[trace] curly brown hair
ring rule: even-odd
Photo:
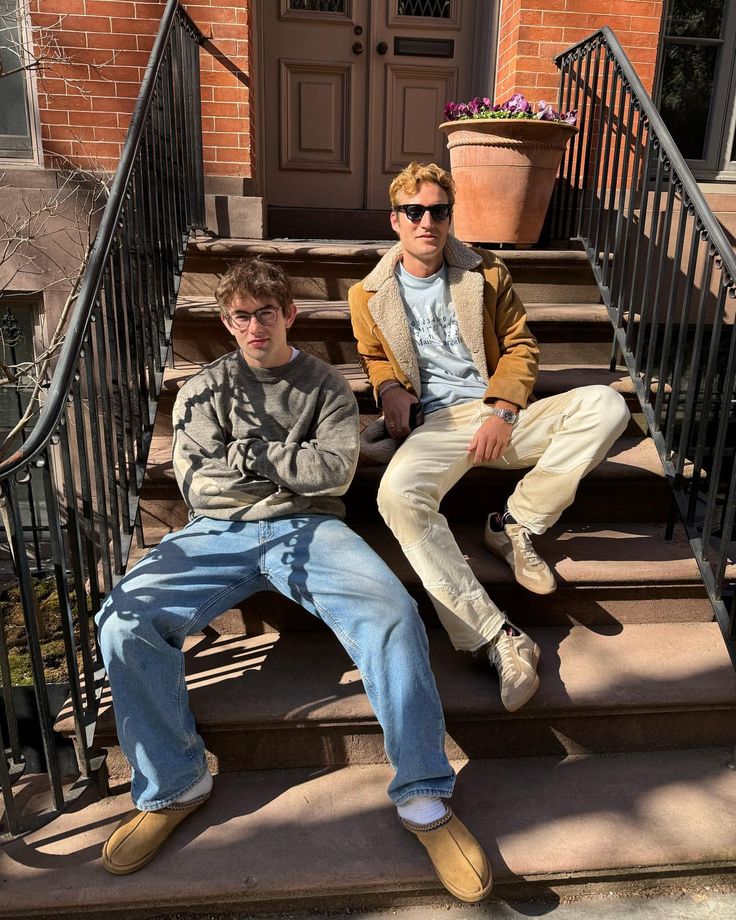
[[[255,299],[264,298],[273,298],[285,314],[293,300],[291,284],[287,275],[279,266],[259,258],[247,259],[243,258],[230,265],[220,280],[215,294],[222,316],[227,316],[233,299],[237,296],[248,296]]]
[[[392,208],[398,204],[398,194],[403,193],[409,197],[413,197],[418,191],[421,182],[431,182],[437,184],[446,192],[448,199],[448,204],[452,207],[455,201],[455,184],[452,175],[436,163],[422,163],[414,161],[404,168],[392,181],[389,188],[389,194]]]

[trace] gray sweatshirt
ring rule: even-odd
[[[251,368],[237,350],[209,364],[183,386],[173,407],[173,461],[177,481],[192,516],[200,514],[211,518],[250,521],[304,513],[344,515],[344,505],[338,497],[345,493],[356,469],[359,447],[359,416],[356,402],[347,382],[340,373],[313,356],[301,352],[288,364],[272,369]]]

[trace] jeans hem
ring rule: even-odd
[[[409,799],[415,796],[437,797],[443,799],[449,799],[453,793],[455,783],[453,778],[452,782],[449,786],[446,784],[441,787],[423,786],[418,785],[411,788],[407,791],[402,792],[400,796],[390,793],[389,796],[395,805],[401,805]]]
[[[165,809],[171,806],[178,799],[204,778],[208,771],[208,767],[206,765],[205,768],[198,777],[181,790],[165,799],[158,799],[144,805],[142,805],[134,801],[133,804],[139,811],[157,811]]]

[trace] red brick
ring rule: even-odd
[[[634,31],[651,33],[659,36],[661,21],[658,17],[631,17],[631,30]]]
[[[92,101],[94,110],[104,112],[123,112],[132,113],[135,103],[135,98],[122,98],[115,96],[110,97],[94,97]]]
[[[244,130],[243,124],[248,120],[244,118],[234,118],[218,117],[216,118],[210,118],[206,119],[207,123],[207,128],[204,124],[205,119],[203,119],[203,131],[236,132]]]
[[[44,109],[41,115],[42,126],[45,124],[56,124],[54,125],[68,124],[69,120],[69,112],[65,110]]]
[[[588,20],[588,14],[584,13],[550,12],[545,12],[543,16],[543,22],[544,26],[559,26],[564,28],[575,27],[583,27],[587,26]]]
[[[66,32],[94,32],[99,31],[106,32],[110,32],[110,19],[98,16],[76,15],[68,15],[63,22],[63,30]]]
[[[133,33],[90,33],[88,37],[88,47],[98,49],[105,49],[125,51],[135,51],[138,47],[137,36]]]
[[[521,25],[518,34],[519,40],[530,41],[552,41],[561,40],[562,36],[562,28],[558,26],[528,25]]]
[[[125,132],[116,127],[94,127],[94,137],[95,141],[111,141],[119,143],[123,143],[125,136]]]
[[[113,84],[114,86],[114,93],[119,98],[130,98],[134,99],[138,97],[141,87],[140,82],[117,82]]]
[[[565,0],[565,6],[566,10],[593,13],[610,13],[612,4],[610,0]]]
[[[661,0],[657,2],[652,2],[652,0],[613,0],[611,11],[614,15],[629,14],[636,16],[654,16],[661,18],[663,4]]]
[[[125,2],[125,0],[86,0],[86,12],[91,15],[97,15],[113,17],[125,17],[136,18],[135,6],[133,2]]]
[[[133,33],[139,36],[139,41],[141,36],[148,35],[154,36],[158,30],[159,22],[158,20],[143,18],[121,18],[115,20],[115,27],[116,31]]]
[[[85,10],[85,0],[40,0],[36,8],[44,13],[55,13],[59,14],[72,13],[84,14]],[[36,11],[33,9],[31,18],[35,23],[36,19]]]
[[[95,111],[88,112],[74,112],[69,114],[69,120],[71,124],[81,126],[118,127],[117,115],[114,113]]]
[[[538,42],[518,41],[516,44],[516,52],[517,56],[527,55],[532,56],[538,55],[540,52],[540,46]]]

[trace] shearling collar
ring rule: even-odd
[[[410,380],[417,394],[421,395],[421,382],[417,358],[395,272],[403,249],[399,242],[385,254],[376,267],[362,282],[365,292],[377,292],[368,300],[368,309],[387,342],[406,377]],[[448,266],[448,279],[451,300],[457,315],[459,331],[483,380],[489,379],[483,334],[484,298],[484,274],[473,270],[482,264],[482,257],[450,235],[447,240],[443,255]]]
[[[369,273],[363,281],[362,285],[365,291],[377,291],[386,280],[393,276],[397,263],[401,257],[402,249],[401,243],[397,242],[381,259],[375,269]],[[452,235],[448,235],[444,251],[444,258],[448,266],[468,270],[472,270],[481,264],[482,258],[470,248],[459,241]]]

